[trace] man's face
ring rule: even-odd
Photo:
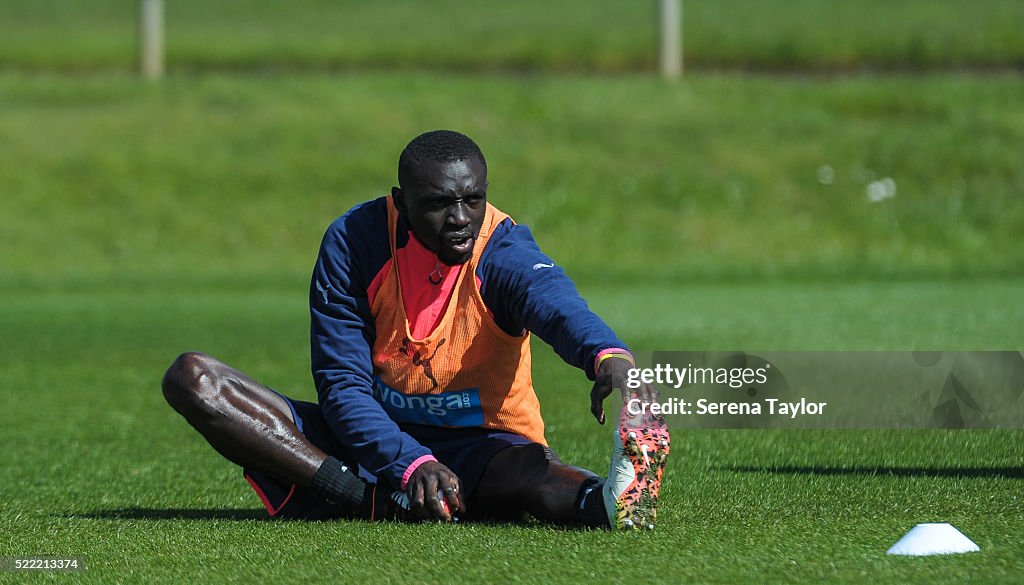
[[[486,170],[477,156],[464,160],[441,162],[428,161],[420,168],[419,180],[416,184],[392,189],[395,204],[405,215],[417,239],[427,248],[435,253],[442,262],[448,265],[455,265],[467,262],[472,256],[475,240],[479,235],[485,214],[487,185]]]

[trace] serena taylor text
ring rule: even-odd
[[[774,415],[795,418],[799,416],[812,416],[821,415],[827,406],[827,402],[808,402],[804,397],[798,402],[787,402],[779,399],[767,398],[759,401],[743,402],[718,402],[702,398],[694,401],[689,401],[677,398],[671,398],[664,402],[656,402],[645,404],[637,398],[632,398],[627,403],[627,408],[630,415],[635,416],[648,412],[655,415]]]

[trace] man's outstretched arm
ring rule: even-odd
[[[591,394],[591,409],[598,421],[604,423],[603,400],[615,390],[625,390],[629,370],[633,365],[627,346],[601,318],[593,313],[563,269],[541,251],[528,228],[507,221],[498,227],[478,270],[482,285],[482,295],[500,327],[509,334],[520,334],[524,330],[531,331],[553,347],[565,362],[581,369],[595,384]],[[642,388],[642,399],[649,400],[649,388]]]

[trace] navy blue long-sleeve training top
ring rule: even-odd
[[[332,223],[325,233],[311,280],[309,297],[311,314],[311,368],[323,414],[338,439],[366,470],[398,489],[404,473],[415,460],[431,452],[397,427],[374,397],[371,351],[376,335],[367,289],[391,256],[385,196],[354,207]],[[541,251],[528,228],[505,219],[492,233],[477,268],[482,298],[500,328],[514,337],[530,331],[552,346],[564,361],[583,370],[591,381],[595,378],[594,361],[598,353],[607,348],[627,348],[611,329],[590,310],[565,272]],[[396,245],[399,249],[408,243],[409,226],[400,218]]]

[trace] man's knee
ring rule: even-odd
[[[596,476],[591,472],[561,463],[549,449],[537,444],[506,448],[495,455],[487,469],[485,477],[478,486],[479,497],[484,503],[498,502],[503,505],[521,508],[541,520],[559,522],[573,522],[576,518],[575,503],[581,487],[585,482]]]
[[[544,446],[535,443],[526,445],[518,445],[504,449],[496,454],[485,472],[490,483],[500,486],[502,490],[522,496],[528,494],[537,488],[543,481],[552,462],[549,452]]]
[[[217,362],[212,357],[196,352],[187,352],[178,356],[165,373],[162,382],[163,395],[169,404],[179,413],[186,414],[202,410],[204,404],[208,403],[216,387],[214,371],[214,366]]]

